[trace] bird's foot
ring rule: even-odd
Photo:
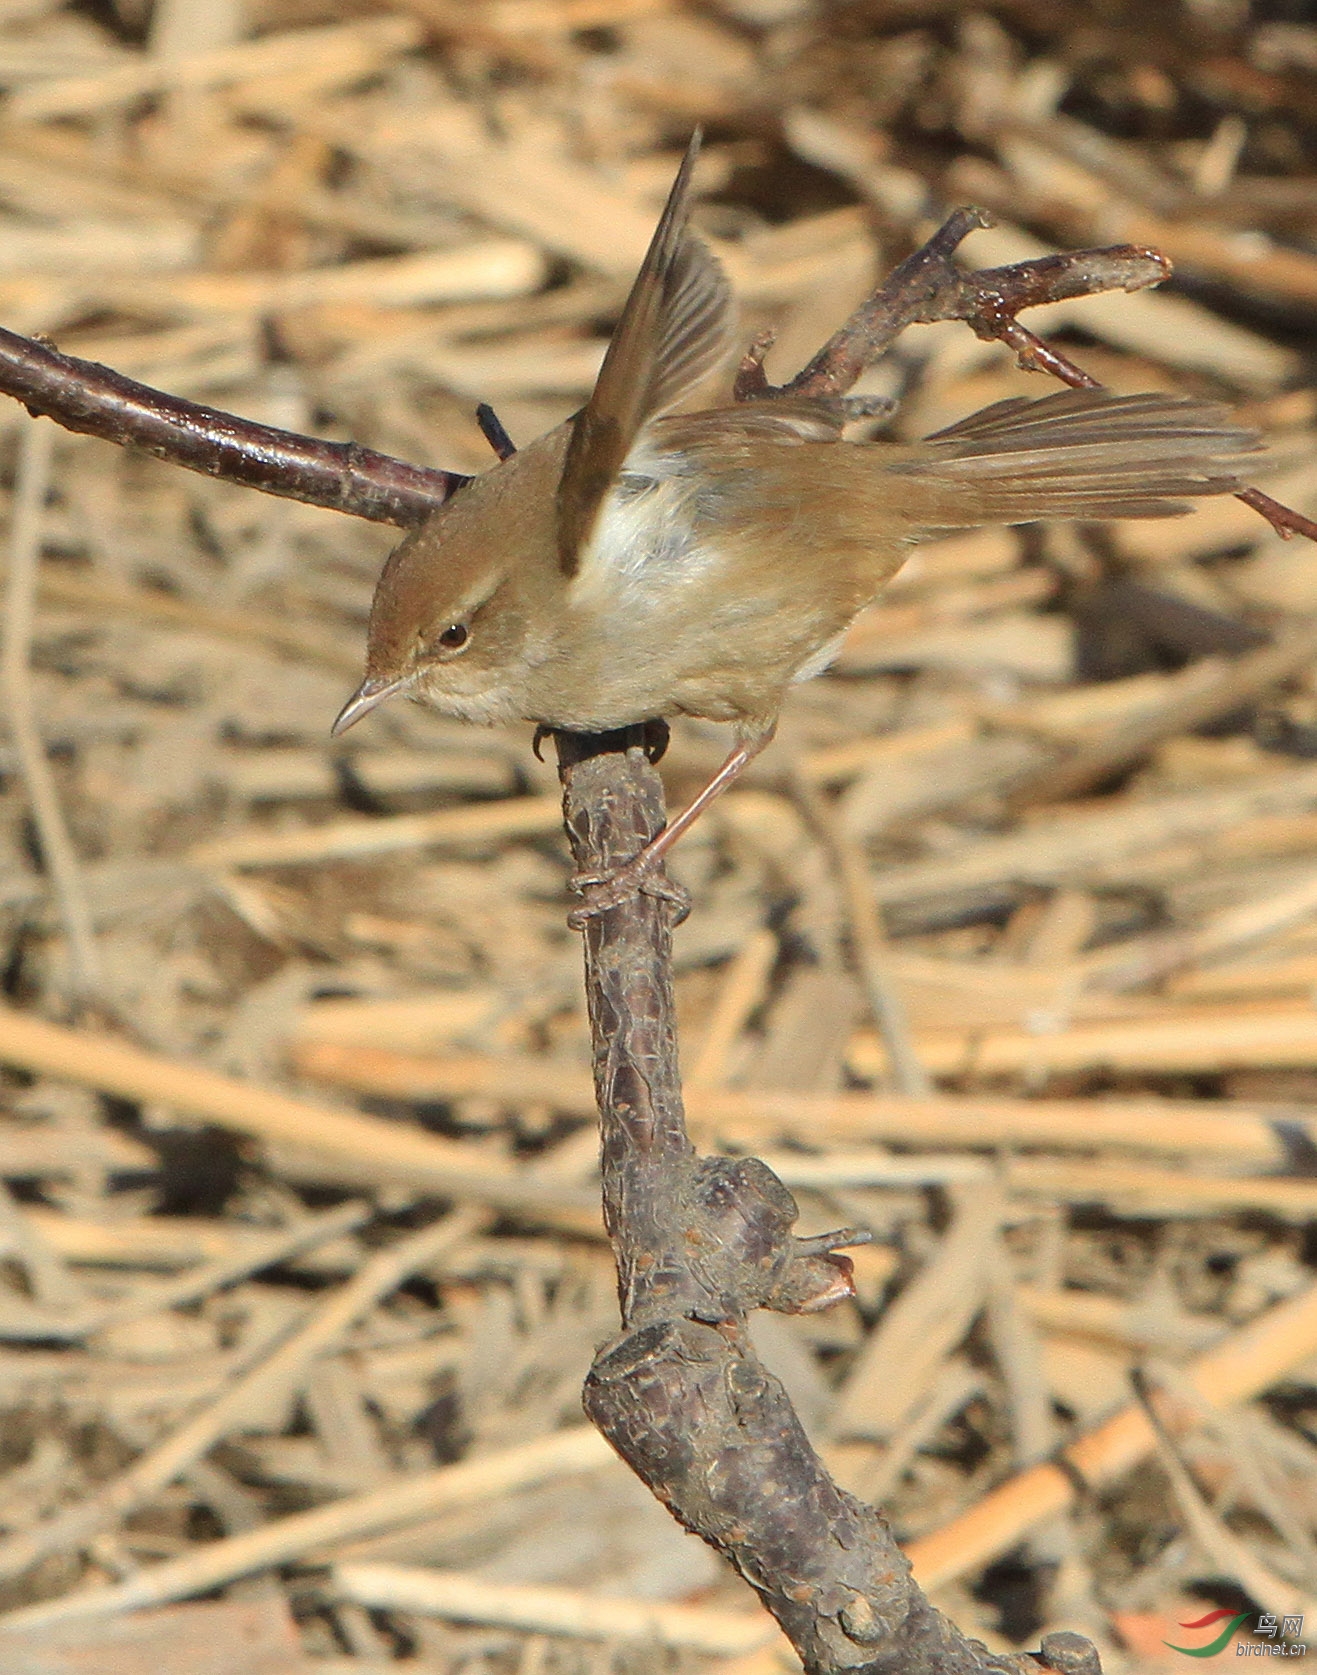
[[[672,925],[681,924],[691,911],[691,897],[688,890],[668,877],[664,871],[662,857],[652,858],[642,851],[630,861],[603,873],[576,873],[569,879],[570,887],[583,897],[583,902],[569,913],[567,923],[572,930],[583,930],[590,919],[644,894],[671,903],[673,910]]]

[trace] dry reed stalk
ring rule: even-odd
[[[1055,1202],[1102,1205],[1117,1215],[1189,1216],[1227,1212],[1262,1214],[1300,1224],[1317,1209],[1317,1184],[1310,1180],[1266,1176],[1216,1175],[1105,1161],[1086,1165],[1032,1158],[1011,1160],[1003,1174],[1014,1192]]]
[[[1317,1016],[1306,1003],[1256,1003],[1246,1010],[1243,1003],[1164,1008],[1165,1015],[1091,1022],[1056,1028],[1048,1018],[1038,1030],[927,1031],[916,1036],[921,1056],[932,1074],[986,1079],[1022,1075],[1065,1074],[1090,1070],[1160,1074],[1213,1073],[1245,1066],[1310,1066],[1317,1057]],[[877,1037],[862,1038],[850,1055],[852,1066],[862,1074],[871,1074],[886,1061],[876,1056]]]
[[[342,1288],[314,1310],[295,1331],[280,1335],[267,1354],[226,1385],[221,1393],[87,1500],[67,1508],[45,1522],[0,1541],[0,1578],[15,1576],[49,1554],[82,1546],[104,1526],[124,1517],[204,1456],[219,1439],[251,1422],[262,1412],[285,1405],[299,1390],[310,1364],[381,1300],[419,1269],[439,1258],[485,1225],[480,1213],[460,1210],[372,1257]],[[335,1216],[334,1232],[340,1231],[343,1217]]]
[[[1261,775],[1256,783],[1200,790],[1138,802],[1121,799],[1098,799],[1091,811],[1040,818],[1020,831],[981,839],[961,854],[893,866],[874,879],[875,894],[882,905],[1009,882],[1052,886],[1085,881],[1107,883],[1120,878],[1122,866],[1163,846],[1192,844],[1209,854],[1213,844],[1227,845],[1242,823],[1258,817],[1303,814],[1317,801],[1317,770],[1301,768]]]
[[[462,1505],[491,1505],[498,1497],[569,1475],[617,1468],[616,1457],[593,1429],[582,1426],[469,1462],[443,1468],[265,1524],[245,1534],[209,1543],[177,1559],[153,1566],[123,1583],[93,1589],[0,1616],[0,1635],[41,1624],[114,1615],[199,1594],[265,1567],[319,1558],[333,1546],[380,1530],[395,1529]]]
[[[1134,1401],[1062,1451],[1067,1469],[1049,1463],[1030,1468],[990,1492],[972,1508],[937,1531],[912,1543],[906,1551],[925,1588],[936,1589],[995,1557],[1042,1520],[1064,1511],[1074,1500],[1079,1482],[1095,1489],[1112,1482],[1149,1455],[1156,1445],[1153,1427],[1142,1407]],[[1300,1295],[1276,1306],[1195,1358],[1186,1369],[1189,1385],[1211,1406],[1224,1408],[1253,1398],[1317,1351],[1317,1288],[1310,1288]]]
[[[722,1659],[743,1656],[778,1638],[774,1624],[760,1614],[743,1611],[705,1609],[638,1600],[605,1598],[565,1589],[488,1582],[460,1573],[387,1564],[350,1563],[337,1566],[332,1573],[333,1587],[345,1597],[375,1609],[397,1609],[465,1621],[588,1640],[646,1644],[683,1649]]]
[[[1274,1124],[1282,1115],[1304,1133],[1317,1133],[1317,1119],[1292,1106],[1282,1110],[1238,1102],[1108,1099],[1057,1100],[953,1097],[911,1098],[851,1093],[831,1095],[696,1087],[689,1090],[690,1121],[699,1132],[750,1146],[775,1135],[814,1143],[864,1140],[963,1147],[1016,1145],[1085,1150],[1107,1148],[1280,1160]],[[411,1099],[482,1097],[510,1102],[543,1101],[568,1114],[588,1115],[592,1096],[587,1079],[573,1067],[523,1056],[460,1054],[422,1057],[373,1048],[312,1041],[297,1048],[294,1059],[301,1073],[374,1094]],[[1312,1032],[1306,1012],[1295,1012],[1294,1030]],[[1206,1025],[1193,1036],[1198,1041],[1212,1033]],[[1025,1042],[1047,1044],[1048,1036],[1030,1037]],[[1275,1017],[1265,1016],[1261,1025],[1271,1028]]]
[[[261,1141],[289,1146],[323,1161],[332,1179],[335,1164],[368,1178],[507,1206],[567,1211],[570,1224],[594,1226],[585,1195],[498,1160],[476,1155],[465,1146],[391,1124],[283,1095],[214,1072],[170,1061],[104,1036],[68,1030],[9,1009],[0,1009],[0,1061],[132,1100],[157,1101],[222,1124]]]
[[[725,1084],[728,1071],[728,1057],[748,1019],[763,1001],[772,967],[778,955],[778,941],[771,931],[761,929],[750,936],[730,964],[713,1008],[696,1057],[685,1079],[686,1088],[717,1087]]]
[[[80,1297],[75,1305],[47,1298],[48,1308],[30,1311],[20,1333],[11,1314],[12,1303],[0,1304],[0,1331],[8,1338],[23,1336],[34,1340],[75,1342],[143,1317],[204,1299],[262,1269],[295,1259],[357,1228],[369,1217],[366,1205],[351,1202],[274,1234],[254,1235],[241,1249],[227,1251],[176,1278],[140,1288],[123,1300],[98,1305]],[[41,1235],[50,1223],[28,1218],[34,1234]]]
[[[43,509],[49,484],[55,429],[39,422],[25,429],[16,487],[5,598],[4,632],[0,647],[0,678],[5,696],[9,726],[39,836],[43,859],[51,874],[68,945],[70,994],[76,1008],[106,1002],[104,975],[81,870],[38,728],[30,667],[38,577]]]
[[[402,815],[379,819],[349,819],[299,831],[239,833],[201,843],[187,857],[194,866],[209,869],[293,866],[387,854],[434,846],[475,847],[496,845],[511,837],[544,836],[559,830],[562,809],[556,796],[515,798],[421,815]]]

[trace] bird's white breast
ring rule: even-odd
[[[587,610],[623,607],[643,612],[661,602],[670,610],[673,590],[687,590],[716,564],[716,556],[699,538],[696,528],[697,485],[677,457],[636,448],[632,452],[623,475],[605,499],[569,594],[571,606]]]

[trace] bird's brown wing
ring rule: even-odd
[[[656,452],[707,458],[710,464],[733,460],[738,445],[762,442],[788,447],[806,443],[838,443],[849,415],[841,401],[824,398],[776,398],[751,401],[662,418],[647,433]]]
[[[558,551],[563,573],[574,576],[605,496],[616,481],[631,448],[645,423],[671,410],[716,368],[729,351],[733,319],[730,289],[719,262],[687,226],[690,179],[701,141],[698,132],[691,140],[653,238],[615,330],[590,399],[575,419],[557,497]]]

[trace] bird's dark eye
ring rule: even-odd
[[[452,650],[461,649],[467,642],[469,638],[469,630],[467,626],[459,623],[449,625],[439,636],[438,644],[445,649]]]

